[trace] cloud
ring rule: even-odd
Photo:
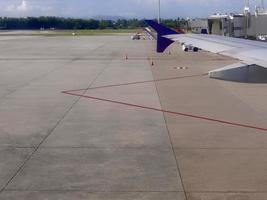
[[[16,12],[14,11],[21,12],[27,12],[31,10],[31,8],[32,8],[26,0],[22,0],[22,2],[18,5],[12,4],[7,6],[5,10],[8,12]]]
[[[16,10],[16,9],[15,5],[8,5],[5,9],[6,12],[12,12]]]
[[[21,4],[17,7],[17,11],[24,12],[26,12],[30,10],[31,9],[31,5],[30,7],[26,0],[22,0]]]
[[[40,2],[37,0],[11,0],[11,1],[8,5],[7,3],[3,6],[2,4],[3,9],[2,10],[2,14],[4,14],[6,16],[18,17],[31,16],[50,15],[56,15],[58,8],[56,7],[54,8],[50,6]],[[1,6],[1,2],[0,1],[0,6]],[[1,10],[1,8],[0,7],[0,12]]]

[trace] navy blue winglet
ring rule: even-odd
[[[156,22],[152,20],[145,20],[146,23],[154,29],[157,33],[157,52],[160,53],[164,52],[167,47],[173,43],[173,41],[167,38],[161,36],[168,35],[179,34],[181,33],[179,33]]]

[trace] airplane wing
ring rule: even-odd
[[[174,42],[178,42],[183,45],[184,50],[189,50],[185,46],[193,48],[195,50],[202,49],[210,52],[219,54],[239,59],[240,61],[239,63],[221,68],[216,70],[210,71],[209,74],[211,78],[216,78],[226,80],[242,82],[263,83],[267,83],[267,43],[262,42],[222,36],[215,35],[199,34],[185,34],[170,32],[165,29],[169,29],[151,20],[145,20],[149,25],[158,32],[157,52],[163,52],[168,46]],[[168,45],[164,44],[161,44],[161,38],[169,39]],[[162,46],[164,48],[158,48]]]
[[[173,41],[183,43],[194,46],[213,53],[216,53],[236,58],[241,60],[250,62],[259,61],[265,61],[265,67],[267,67],[267,43],[256,41],[228,37],[215,35],[197,34],[180,34],[176,35],[169,35],[163,36]]]

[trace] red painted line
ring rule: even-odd
[[[115,87],[125,86],[129,85],[133,85],[149,83],[156,82],[167,81],[179,79],[191,78],[195,77],[199,77],[209,75],[205,73],[206,74],[199,74],[187,76],[182,76],[169,78],[161,79],[151,80],[135,82],[124,83],[118,84],[108,85],[93,87],[81,89],[72,90],[66,91],[62,91],[66,93],[69,92],[73,92],[84,91],[88,90],[99,89]]]
[[[150,107],[123,102],[107,99],[90,96],[83,95],[70,92],[61,92],[68,95],[70,95],[85,98],[99,101],[112,103],[122,105],[126,105],[124,106],[139,108],[144,109],[161,112],[171,114],[187,117],[192,118],[208,121],[224,124],[241,127],[246,128],[253,129],[261,131],[267,131],[267,128],[258,127],[246,124],[244,124],[233,122],[223,120],[212,118],[207,117],[203,116],[198,116],[196,115],[183,113],[166,110]]]

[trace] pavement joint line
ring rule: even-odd
[[[34,149],[35,147],[34,146],[30,147],[26,147],[16,146],[1,146],[0,144],[0,150],[1,148],[4,149]]]
[[[193,148],[183,148],[175,147],[176,150],[231,150],[236,151],[241,150],[248,151],[252,150],[250,151],[255,150],[267,150],[266,146],[265,148],[227,148],[229,147],[223,148],[224,147],[220,148],[209,147],[205,148],[201,147],[197,148],[191,147]]]
[[[267,191],[219,191],[213,190],[215,191],[188,191],[188,194],[192,194],[196,193],[197,195],[197,193],[204,194],[217,194],[215,193],[220,194],[267,194]]]
[[[167,132],[167,133],[172,150],[172,152],[176,165],[178,175],[180,179],[181,184],[183,191],[183,195],[184,193],[185,200],[188,200],[189,199],[186,192],[185,188],[185,184],[184,183],[183,178],[180,167],[175,151],[174,145],[172,141],[172,139],[169,128],[168,129],[167,121],[165,115],[165,113],[162,113],[163,115],[164,120]],[[154,82],[154,86],[155,86],[158,98],[160,103],[160,107],[163,108],[162,103],[158,90],[156,83],[157,82]],[[152,69],[150,67],[151,71],[152,75],[153,75]]]
[[[166,190],[166,191],[161,190],[157,191],[153,190],[149,191],[149,190],[146,191],[142,190],[120,191],[110,191],[106,190],[101,191],[83,190],[76,190],[78,189],[72,190],[65,189],[59,190],[38,190],[16,189],[7,189],[3,192],[85,192],[94,194],[95,193],[100,193],[98,194],[104,193],[102,194],[109,193],[183,193],[183,191],[178,191],[180,190],[175,191],[171,190],[170,191]]]
[[[65,189],[59,190],[44,190],[18,189],[7,189],[2,192],[85,192],[91,194],[104,194],[113,193],[111,194],[120,193],[183,193],[183,191],[178,191],[180,190],[174,191],[173,190],[167,191],[169,190],[163,191],[164,190],[156,191],[142,191],[138,190],[134,191],[101,191],[83,190],[76,190],[78,189],[72,190]],[[186,193],[191,194],[267,194],[267,191],[189,191]]]
[[[31,159],[45,141],[54,131],[57,127],[65,118],[72,109],[79,101],[81,98],[80,96],[78,99],[74,101],[59,120],[51,129],[47,134],[41,141],[25,159],[22,163],[21,165],[6,183],[1,189],[0,187],[0,193],[1,193],[6,190],[6,189],[8,186],[15,178],[19,173],[22,169],[23,170],[26,165]],[[91,82],[90,81],[89,87],[94,84],[94,83],[104,72],[109,66],[109,64],[106,65],[106,66],[102,68],[102,69]],[[101,48],[107,44],[105,44],[100,46],[97,49]],[[86,92],[87,91],[84,91],[84,95]]]
[[[130,151],[145,150],[149,150],[161,152],[168,152],[172,150],[171,148],[167,148],[151,147],[70,147],[57,147],[43,146],[45,147],[40,147],[40,149],[86,149],[103,150],[125,150]]]
[[[44,147],[40,147],[40,149],[83,149],[110,150],[125,150],[123,149],[130,150],[140,150],[138,149],[147,150],[164,151],[168,151],[172,150],[171,148],[167,148],[149,147],[137,147],[139,146],[133,147],[108,147],[90,146],[42,146]],[[267,150],[266,146],[265,148],[258,147],[260,148],[255,147],[249,148],[245,148],[240,147],[234,148],[224,147],[220,148],[210,147],[204,148],[206,147],[191,147],[185,148],[175,147],[174,149],[183,151],[183,150],[187,151],[188,150],[226,150],[224,151],[231,150],[235,151],[242,150],[246,151],[261,150]],[[0,146],[0,149],[33,149],[37,147],[27,147],[9,146]]]

